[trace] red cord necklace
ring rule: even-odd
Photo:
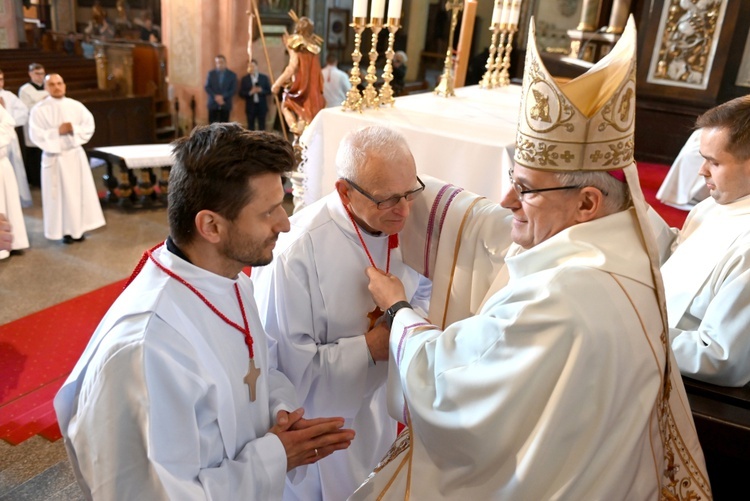
[[[248,385],[249,389],[250,400],[255,402],[256,396],[257,379],[262,372],[255,366],[254,357],[253,340],[250,330],[244,306],[239,289],[238,284],[234,282],[234,288],[242,316],[244,326],[241,326],[230,319],[225,315],[199,291],[192,285],[184,279],[162,264],[153,256],[153,252],[164,244],[163,242],[153,248],[146,251],[141,260],[128,281],[128,286],[143,267],[147,258],[151,260],[159,269],[169,276],[185,286],[199,298],[214,313],[227,324],[242,333],[249,352],[249,370],[243,381]]]
[[[348,206],[344,205],[345,210],[351,221],[368,259],[373,267],[377,268],[355,220]],[[387,256],[385,274],[389,273],[390,265],[391,250],[399,246],[398,234],[392,234],[388,236]],[[369,325],[368,331],[374,327],[377,320],[383,315],[383,311],[376,305],[375,309],[367,314]]]

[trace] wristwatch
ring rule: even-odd
[[[386,325],[389,331],[391,327],[396,314],[399,310],[403,308],[413,309],[409,302],[405,301],[398,301],[386,310],[385,319]]]

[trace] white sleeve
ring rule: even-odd
[[[89,142],[95,131],[95,125],[94,118],[90,111],[82,104],[80,104],[80,113],[78,116],[78,120],[73,125],[73,134],[66,136],[71,143],[70,148],[83,145]]]
[[[16,123],[16,126],[21,126],[26,125],[28,121],[29,111],[28,107],[17,97],[11,93],[6,93],[4,97],[6,97],[5,102],[7,111],[12,115]]]
[[[694,299],[685,315],[702,316],[696,319],[699,323],[696,329],[686,330],[679,329],[683,321],[678,322],[677,327],[670,329],[671,346],[682,374],[717,385],[736,387],[743,386],[750,381],[750,336],[747,331],[750,320],[750,246],[746,243],[739,245],[740,249],[728,253],[731,257],[720,262],[710,277],[708,282]]]
[[[279,499],[283,489],[286,468],[286,455],[280,440],[271,433],[243,444],[232,459],[226,458],[220,463],[202,469],[202,451],[218,444],[207,444],[200,430],[211,423],[215,397],[188,357],[179,357],[134,341],[120,348],[99,367],[89,367],[89,371],[96,371],[96,377],[87,378],[78,398],[78,409],[67,430],[70,441],[76,451],[78,466],[95,499],[238,499],[244,496],[250,499]],[[173,339],[180,339],[180,334],[156,316],[144,315],[140,319],[130,318],[126,329],[138,337],[144,329],[160,331]],[[133,371],[134,365],[141,367],[143,371]]]
[[[59,128],[59,124],[55,124],[51,123],[49,114],[41,106],[35,106],[30,113],[29,124],[29,137],[35,145],[46,153],[55,154],[61,153],[66,149],[60,137]]]

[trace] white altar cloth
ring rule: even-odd
[[[113,156],[120,157],[126,166],[130,169],[161,167],[169,166],[173,165],[172,148],[171,144],[142,144],[135,145],[104,147],[93,148],[95,151],[102,152]]]
[[[396,98],[395,106],[376,109],[365,109],[362,113],[343,111],[341,107],[322,109],[300,138],[303,150],[304,191],[295,204],[309,205],[334,189],[335,179],[335,155],[340,140],[350,130],[369,125],[386,125],[398,130],[405,135],[415,159],[418,173],[431,175],[497,201],[501,200],[507,186],[507,171],[512,164],[521,90],[520,86],[513,85],[503,88],[488,90],[473,86],[456,89],[456,96],[447,98],[427,93]]]

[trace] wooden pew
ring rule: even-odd
[[[746,491],[745,475],[750,471],[750,384],[741,388],[730,388],[717,386],[684,377],[684,381],[699,438],[705,455],[710,479],[715,500],[736,499],[737,493]]]

